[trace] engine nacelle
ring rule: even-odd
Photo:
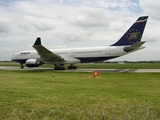
[[[36,59],[28,59],[25,64],[26,64],[27,67],[39,67],[37,66],[42,65],[42,62]]]

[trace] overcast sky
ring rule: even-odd
[[[142,41],[148,41],[144,44],[146,48],[131,54],[112,60],[160,60],[160,1],[158,0],[0,0],[0,60],[10,60],[13,54],[20,51],[25,50],[33,50],[32,46],[35,41],[37,37],[41,37],[42,43],[45,47],[50,48],[92,47],[107,46],[112,44],[116,42],[136,20],[139,16],[148,15],[149,17],[142,39]]]

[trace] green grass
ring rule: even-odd
[[[90,68],[109,69],[160,69],[160,63],[128,63],[124,64],[112,63],[96,63],[92,64],[76,64],[78,68],[83,68],[87,69]],[[13,62],[0,62],[0,66],[15,66],[20,67],[19,63]],[[45,64],[39,67],[53,68],[55,67],[51,64]],[[70,65],[65,65],[65,69],[66,68]]]
[[[135,64],[129,63],[124,64],[112,63],[103,63],[105,64],[101,63],[96,63],[92,64],[76,64],[78,68],[89,69],[89,68],[92,69],[160,69],[160,63],[133,63]],[[54,66],[52,65],[45,65],[45,64],[39,67],[43,67],[54,68]],[[68,65],[65,65],[65,67],[66,69]]]
[[[99,69],[97,68],[104,69],[160,69],[160,63],[127,63],[123,64],[113,63],[103,63],[105,64],[99,63],[101,64],[95,63],[97,64],[77,64],[78,68],[95,68]]]
[[[2,62],[1,60],[0,65],[1,66],[20,66],[20,64],[16,62]]]
[[[0,70],[1,74],[0,75],[0,118],[12,119],[15,115],[19,119],[27,119],[29,114],[31,118],[36,119],[36,117],[41,118],[45,116],[50,115],[49,119],[73,119],[81,114],[81,119],[91,119],[93,116],[98,119],[102,117],[103,110],[104,108],[105,118],[112,119],[114,112],[114,117],[123,119],[124,115],[128,120],[131,116],[132,119],[140,119],[147,115],[147,111],[146,110],[150,111],[148,116],[145,118],[150,119],[159,118],[160,112],[160,74],[158,73],[99,73],[99,77],[93,78],[93,73],[85,73],[81,72],[77,73],[66,72],[48,71],[6,71]],[[55,76],[54,83],[52,80],[52,76],[53,72]],[[50,109],[54,110],[56,111],[52,113]],[[34,109],[38,110],[33,113]],[[48,114],[51,112],[52,114]]]

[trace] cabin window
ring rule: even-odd
[[[30,52],[22,52],[19,54],[23,55],[30,54]]]

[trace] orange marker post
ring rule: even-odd
[[[93,76],[95,79],[98,75],[98,71],[96,70],[94,71],[93,72]]]

